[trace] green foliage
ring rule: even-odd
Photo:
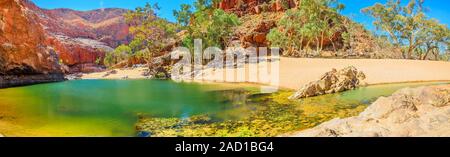
[[[303,0],[299,5],[297,9],[288,10],[283,17],[278,23],[278,27],[271,30],[267,37],[273,46],[277,46],[283,49],[289,55],[299,55],[301,56],[306,55],[304,50],[308,51],[313,48],[312,44],[314,41],[316,51],[319,52],[323,49],[324,44],[324,40],[331,37],[341,29],[341,17],[338,12],[344,8],[344,6],[335,0]]]
[[[144,59],[149,63],[151,63],[151,60],[155,54],[159,53],[170,44],[169,40],[175,36],[176,30],[176,25],[169,22],[164,19],[158,18],[156,13],[160,8],[157,4],[151,5],[148,3],[143,7],[139,7],[132,11],[127,12],[124,16],[126,21],[130,25],[129,29],[130,33],[134,36],[133,40],[127,45],[121,45],[111,52],[106,55],[104,60],[105,64],[111,66],[129,58],[130,57],[136,57]]]
[[[100,57],[95,60],[95,64],[100,65],[101,63],[101,58]]]
[[[108,66],[112,66],[120,62],[121,61],[128,59],[133,53],[133,52],[129,46],[125,45],[119,45],[114,51],[110,52],[108,52],[105,56],[104,60],[104,64]]]
[[[444,61],[450,61],[450,50],[445,51],[447,52],[441,54],[440,57],[441,60]]]
[[[445,46],[449,39],[449,31],[448,27],[438,23],[436,20],[430,19],[424,14],[424,0],[410,0],[407,5],[401,6],[401,0],[390,0],[385,4],[378,3],[373,6],[363,9],[363,12],[371,16],[375,19],[374,24],[379,30],[383,30],[389,37],[390,41],[394,43],[397,46],[402,48],[403,57],[411,59],[427,59],[428,54],[433,51],[434,51],[436,57],[442,50],[438,50]],[[412,55],[416,53],[416,57]]]
[[[231,13],[227,13],[221,9],[217,9],[213,6],[219,1],[203,0],[199,0],[194,3],[195,12],[190,11],[188,5],[183,5],[181,11],[174,11],[174,14],[177,18],[178,22],[182,27],[181,29],[187,30],[187,34],[182,40],[182,45],[192,50],[193,50],[194,43],[194,39],[202,39],[203,43],[203,48],[209,47],[213,47],[213,46],[222,48],[227,45],[228,41],[232,34],[232,28],[239,25],[240,21],[236,15]]]
[[[192,10],[192,6],[187,4],[181,4],[181,10],[179,11],[174,10],[173,13],[174,16],[176,17],[177,21],[178,24],[183,27],[187,27],[190,23],[190,19],[192,14],[191,8]]]
[[[134,50],[139,49],[148,48],[151,54],[154,53],[159,53],[162,49],[166,47],[168,43],[167,40],[175,35],[176,27],[172,24],[165,20],[157,17],[156,13],[159,9],[159,6],[156,4],[152,6],[148,4],[143,8],[138,8],[134,11],[131,11],[125,14],[126,21],[131,25],[130,29],[130,33],[136,38],[130,43]]]

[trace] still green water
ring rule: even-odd
[[[444,83],[419,83],[376,85],[342,93],[309,98],[298,101],[291,101],[286,99],[292,92],[286,91],[270,94],[257,94],[256,87],[243,87],[214,84],[178,83],[167,81],[141,80],[79,80],[4,89],[0,89],[0,132],[12,136],[137,136],[136,124],[140,121],[140,131],[148,131],[157,136],[269,136],[314,126],[324,121],[338,117],[346,117],[355,115],[362,111],[366,106],[381,96],[387,96],[401,88]],[[172,126],[167,126],[167,121],[176,123],[180,120],[199,115],[208,115],[208,121],[200,124],[190,123],[182,126],[178,124],[176,129]],[[141,121],[137,120],[139,116],[148,118]],[[216,128],[229,129],[222,132]],[[154,123],[155,119],[162,124]],[[203,134],[195,133],[202,130]],[[231,127],[224,126],[224,122]],[[204,128],[210,128],[206,132]]]

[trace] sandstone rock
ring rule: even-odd
[[[132,38],[128,31],[129,26],[127,25],[123,16],[121,16],[129,10],[123,9],[101,9],[89,11],[77,11],[69,9],[53,9],[49,10],[45,9],[41,9],[28,0],[24,0],[23,3],[24,8],[32,14],[38,16],[35,20],[43,26],[46,39],[46,44],[54,48],[63,63],[69,66],[71,73],[82,72],[75,69],[80,69],[78,64],[96,63],[97,59],[102,61],[106,52],[112,51],[112,47],[116,47],[121,44],[127,44]],[[99,64],[103,64],[101,61]]]
[[[219,4],[219,8],[226,11],[235,13],[236,15],[240,16],[248,14],[258,14],[262,12],[261,7],[259,6],[273,4],[270,6],[270,10],[266,10],[269,11],[283,11],[283,10],[292,8],[296,7],[296,3],[295,0],[277,0],[273,2],[271,1],[273,0],[222,0]]]
[[[266,41],[266,34],[262,33],[258,33],[254,35],[253,36],[253,41],[259,44],[264,44]]]
[[[334,69],[331,71],[324,74],[320,79],[321,80],[314,81],[305,85],[298,90],[295,94],[290,97],[290,99],[297,99],[316,96],[321,95],[335,93],[353,89],[359,86],[361,82],[365,79],[364,72],[358,71],[355,67],[351,66],[338,71],[338,70]]]
[[[61,62],[70,67],[78,64],[95,63],[97,59],[103,60],[105,53],[114,50],[108,46],[103,43],[93,40],[89,39],[75,38],[71,38],[66,36],[60,35],[55,35],[52,37],[48,37],[46,42],[50,45],[52,45],[59,55]]]
[[[283,5],[281,1],[282,0],[275,0],[275,3],[272,3],[272,11],[283,11],[284,10]]]
[[[389,97],[381,97],[358,116],[342,119],[335,119],[320,125],[312,129],[306,130],[292,136],[303,136],[338,137],[346,136],[353,137],[394,137],[443,136],[450,137],[450,85],[442,85],[442,86],[411,88],[401,89]]]
[[[39,22],[37,15],[32,13],[24,7],[26,1],[8,0],[2,0],[0,3],[0,16],[3,24],[0,36],[0,88],[5,87],[24,85],[26,84],[64,80],[60,67],[58,64],[58,58],[55,52],[45,44],[45,38],[44,31]]]
[[[52,9],[48,10],[39,8],[30,1],[26,0],[26,7],[38,15],[39,19],[38,19],[45,27],[46,32],[49,34],[65,35],[71,38],[86,38],[100,41],[105,43],[111,47],[116,47],[121,44],[129,43],[132,38],[128,31],[129,26],[127,25],[123,16],[121,16],[129,10],[123,9],[110,8],[104,9],[100,9],[88,11],[79,11],[68,9]]]
[[[45,39],[44,32],[38,21],[36,21],[36,15],[30,13],[22,7],[25,5],[21,1],[7,0],[0,1],[0,16],[5,24],[4,23],[4,28],[0,34],[0,62],[0,74],[16,74],[21,72],[26,73],[32,73],[36,74],[41,73],[45,73],[60,72],[55,53],[44,44]]]
[[[272,16],[265,17],[261,15],[250,15],[241,20],[244,21],[244,24],[238,27],[236,33],[237,31],[236,35],[240,40],[241,46],[246,47],[254,46],[255,47],[262,47],[267,46],[269,45],[267,40],[266,37],[270,30],[276,26],[276,20],[275,15],[270,15]]]

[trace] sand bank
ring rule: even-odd
[[[393,83],[410,82],[433,81],[450,81],[450,62],[434,61],[409,60],[393,59],[321,59],[299,58],[291,58],[281,57],[279,65],[279,85],[281,88],[296,89],[305,84],[318,79],[322,75],[326,72],[330,71],[332,68],[341,69],[349,66],[353,66],[365,73],[367,78],[365,81],[368,84],[376,84]],[[133,79],[143,79],[148,77],[142,75],[145,69],[146,68],[136,68],[134,69],[117,69],[117,73],[103,77],[108,72],[104,72],[88,74],[83,75],[82,79],[120,79],[124,78]],[[211,76],[205,75],[207,80]],[[248,72],[245,79],[248,80]]]

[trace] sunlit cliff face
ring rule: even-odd
[[[60,72],[56,55],[52,49],[45,45],[45,34],[39,22],[37,16],[24,7],[24,1],[5,0],[0,2],[1,31],[0,38],[0,61],[0,74],[8,74],[12,75],[17,74],[39,74],[56,73]]]

